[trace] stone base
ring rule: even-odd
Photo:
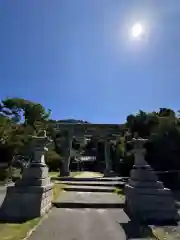
[[[126,185],[125,190],[126,197],[125,206],[127,212],[130,217],[134,217],[143,221],[156,221],[160,222],[167,221],[177,221],[179,220],[179,216],[176,209],[175,204],[175,203],[172,197],[171,192],[169,189],[140,189],[133,187],[129,185]]]
[[[51,183],[50,178],[49,176],[48,178],[34,179],[25,179],[22,181],[21,179],[16,182],[15,185],[18,187],[26,187],[41,186],[46,186],[50,184]]]
[[[26,186],[22,187],[14,186],[8,186],[6,196],[0,210],[0,220],[3,221],[13,222],[16,221],[23,221],[31,219],[42,216],[43,215],[50,209],[53,193],[53,184],[49,184],[45,186]]]
[[[157,181],[157,178],[151,167],[146,165],[142,168],[134,168],[131,172],[131,177],[125,187],[125,192],[126,198],[125,205],[125,209],[129,216],[132,218],[138,219],[142,221],[151,222],[153,221],[164,222],[168,221],[173,222],[177,222],[179,219],[179,217],[171,191],[163,186],[162,182]]]
[[[140,166],[134,165],[132,170],[131,171],[130,176],[130,180],[136,181],[139,182],[148,182],[150,181],[156,183],[158,180],[157,176],[150,166],[150,165],[146,164],[148,165]]]
[[[40,163],[34,163],[32,162],[28,168],[24,170],[24,172],[22,177],[22,181],[31,180],[33,181],[35,179],[39,179],[43,178],[44,179],[48,177],[48,168],[46,164]]]
[[[50,184],[50,178],[48,175],[48,168],[46,164],[38,163],[31,163],[31,165],[26,169],[25,170],[23,174],[22,178],[15,182],[17,183],[15,185],[18,187],[26,187],[41,186],[45,186]]]

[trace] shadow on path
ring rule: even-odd
[[[145,238],[149,238],[156,239],[156,237],[153,233],[151,228],[147,225],[143,225],[137,222],[129,221],[131,222],[125,223],[119,223],[119,224],[123,229],[125,232],[127,239],[131,239],[136,238],[141,239]]]
[[[120,208],[122,209],[124,207],[124,203],[90,203],[74,202],[54,202],[53,205],[58,208],[86,208],[103,209]]]

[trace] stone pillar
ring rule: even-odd
[[[110,152],[110,141],[111,140],[107,139],[105,141],[105,162],[106,168],[104,174],[105,178],[106,176],[109,177],[116,176],[116,175],[112,170],[112,166]]]
[[[106,139],[104,143],[104,148],[105,162],[105,172],[108,173],[111,171],[110,160],[110,149],[109,140]]]
[[[8,186],[6,196],[0,210],[0,219],[8,221],[23,221],[41,216],[45,214],[50,208],[53,194],[53,185],[50,181],[50,178],[48,176],[48,168],[44,160],[45,151],[47,151],[46,145],[47,146],[49,142],[45,132],[44,132],[38,136],[32,136],[33,140],[34,158],[28,168],[24,170],[23,174],[21,179],[16,182],[14,186]]]
[[[65,154],[64,152],[64,156],[65,160],[64,158],[60,171],[60,176],[69,176],[70,174],[70,172],[69,167],[71,158],[72,144],[73,138],[72,131],[69,131],[67,135],[65,140],[66,142],[64,146],[62,147],[66,147]]]
[[[155,173],[145,160],[144,155],[145,154],[144,143],[148,140],[139,138],[133,140],[134,149],[133,150],[135,162],[132,170],[131,171],[130,178],[128,182],[125,187],[125,194],[126,198],[125,203],[125,209],[131,218],[142,221],[149,222],[155,222],[160,221],[158,222],[169,221],[178,221],[179,218],[172,195],[170,190],[164,187],[162,183],[158,181],[157,177]]]

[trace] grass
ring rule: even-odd
[[[166,240],[170,239],[169,236],[169,234],[164,231],[162,227],[151,227],[152,229],[152,231],[154,235],[156,238],[157,239],[159,240],[168,239]],[[173,239],[175,240],[177,238]]]
[[[59,173],[60,172],[49,172],[49,177],[58,177]]]
[[[0,224],[0,239],[3,240],[19,240],[24,239],[27,235],[28,232],[39,223],[40,219],[41,218],[36,218],[21,224],[7,224],[9,223],[4,224]]]
[[[49,172],[49,177],[59,177],[59,173],[61,172],[57,171],[59,172]],[[71,171],[70,176],[73,177],[80,174],[82,172],[75,171],[73,172],[72,173]]]
[[[117,187],[114,191],[114,193],[116,193],[121,199],[125,201],[125,196],[122,189],[118,188]]]
[[[43,217],[39,217],[20,224],[12,224],[10,223],[0,224],[0,239],[3,240],[21,240],[25,238],[30,230],[34,228],[40,221],[42,218]],[[55,200],[59,195],[63,188],[63,185],[59,184],[54,184],[53,191],[53,200]]]
[[[83,171],[81,172],[76,172],[75,177],[80,178],[89,178],[100,177],[104,176],[100,173],[94,172]]]
[[[63,189],[64,184],[63,186],[63,184],[55,183],[53,189],[53,200],[56,200],[59,195]]]
[[[171,226],[167,227],[167,226],[162,227],[152,226],[151,228],[154,235],[158,240],[164,240],[162,239],[172,240],[170,239],[176,240],[180,240],[180,235],[179,230],[177,226]]]
[[[71,174],[71,177],[75,177],[75,176],[80,174],[82,172],[74,171],[76,172],[71,172],[70,176]]]

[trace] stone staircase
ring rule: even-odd
[[[125,184],[125,180],[123,178],[117,177],[106,177],[88,178],[74,178],[70,177],[68,178],[59,178],[60,181],[59,182],[64,184],[65,185],[64,188],[65,191],[84,192],[113,192],[118,188],[123,188]]]
[[[54,206],[58,208],[93,208],[97,209],[110,208],[122,208],[124,205],[124,200],[119,197],[118,195],[110,193],[111,192],[78,192],[68,191],[63,194],[54,202],[53,203]]]
[[[125,183],[121,181],[63,181],[63,184],[77,186],[96,186],[94,187],[101,186],[111,186],[120,187],[124,187],[124,185]]]
[[[120,182],[124,182],[123,183],[127,182],[128,178],[129,177],[85,177],[81,178],[75,177],[52,177],[51,179],[54,181],[59,181],[63,183],[64,182],[76,182],[74,181],[79,182],[118,182],[116,181]]]
[[[62,179],[58,182],[64,184],[64,191],[53,203],[53,211],[54,216],[56,212],[61,216],[63,215],[63,222],[65,221],[64,216],[69,215],[67,224],[71,224],[70,221],[72,221],[72,226],[81,226],[80,231],[81,232],[80,237],[75,239],[81,239],[81,235],[83,235],[83,240],[87,235],[89,239],[103,239],[107,240],[111,239],[115,240],[119,239],[126,240],[124,239],[136,240],[141,239],[148,240],[149,235],[153,237],[149,239],[154,239],[155,239],[153,235],[148,233],[148,236],[144,236],[145,234],[141,232],[140,227],[133,224],[123,209],[124,209],[125,198],[122,196],[120,197],[115,191],[120,188],[124,188],[124,186],[126,181],[127,180],[119,177],[102,177],[98,178],[70,178]],[[78,235],[78,228],[74,232],[73,237]]]
[[[117,188],[123,188],[125,184],[125,181],[118,177],[101,177],[99,178],[64,178],[58,182],[64,184],[64,190],[65,190],[64,194],[59,197],[53,204],[55,206],[61,208],[115,208],[121,208],[125,200],[121,201],[117,194],[111,194],[116,192]]]
[[[49,215],[49,217],[44,220],[42,225],[38,229],[30,238],[30,240],[48,239],[56,240],[60,238],[64,240],[80,239],[79,240],[89,239],[100,240],[98,239],[108,240],[110,239],[115,240],[119,239],[122,240],[129,239],[133,240],[144,239],[155,239],[153,234],[146,234],[141,231],[142,227],[134,225],[124,211],[124,197],[118,195],[116,191],[119,186],[124,187],[125,182],[124,179],[115,177],[107,178],[103,177],[97,178],[87,178],[64,178],[57,182],[64,185],[64,190],[60,195],[53,203],[53,207]]]

